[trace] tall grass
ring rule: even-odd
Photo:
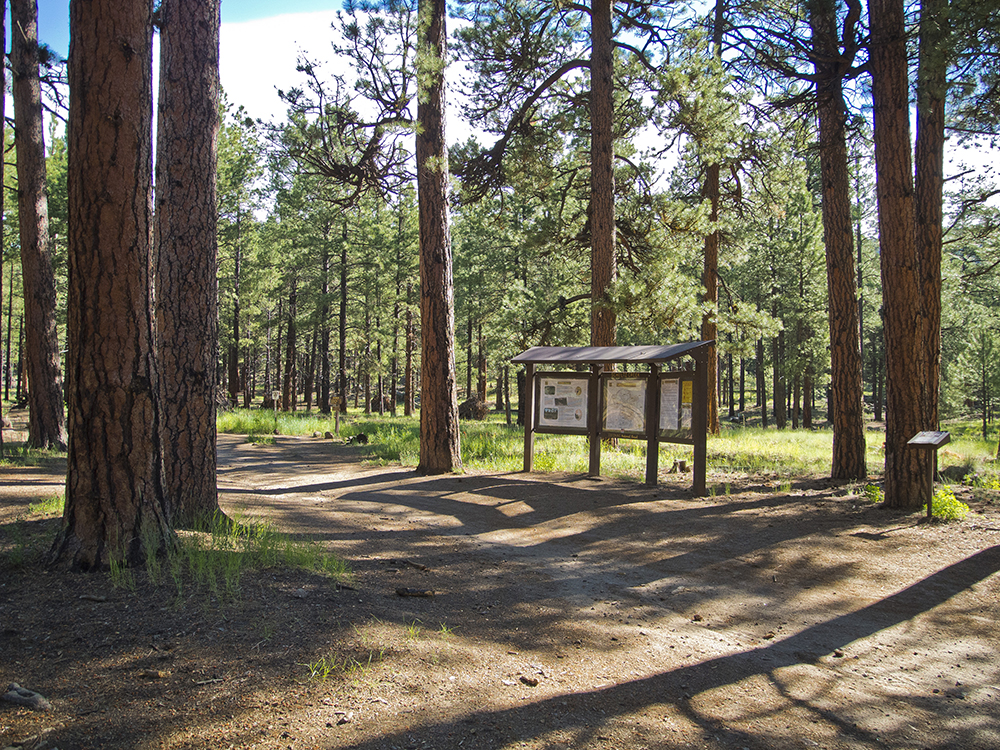
[[[236,409],[219,413],[217,420],[217,430],[222,433],[242,434],[256,436],[270,435],[275,433],[283,435],[302,435],[320,432],[332,431],[334,422],[332,417],[313,412],[286,412],[258,409]]]
[[[218,513],[194,525],[194,529],[178,531],[178,542],[163,555],[155,554],[156,540],[150,540],[146,555],[145,570],[149,583],[157,585],[166,580],[175,588],[178,599],[189,593],[207,591],[222,601],[235,602],[240,599],[242,578],[247,571],[278,568],[288,568],[305,570],[339,581],[350,577],[350,570],[344,561],[314,543],[297,540],[281,532],[269,521],[245,517],[238,514],[231,516]],[[109,575],[112,585],[135,591],[135,572],[121,566],[112,566]]]

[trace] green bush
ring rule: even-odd
[[[949,486],[945,485],[938,490],[934,495],[932,503],[932,512],[934,517],[947,521],[959,521],[965,518],[969,510],[969,506],[957,499],[952,490]],[[926,513],[926,504],[923,509]]]

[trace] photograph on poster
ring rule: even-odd
[[[557,378],[543,377],[540,381],[541,386],[539,427],[571,428],[584,430],[587,426],[588,381],[583,378]]]
[[[647,381],[645,377],[615,377],[604,379],[604,430],[610,432],[634,433],[639,434],[645,433],[645,409]]]

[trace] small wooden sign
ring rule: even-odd
[[[330,400],[331,402],[331,406],[335,408],[340,406],[341,401],[340,397],[336,396],[333,397],[332,396]]]
[[[914,437],[909,440],[907,444],[919,448],[936,449],[950,442],[950,433],[946,431],[925,431],[917,433]]]

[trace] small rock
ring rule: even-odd
[[[699,622],[703,621],[703,617],[699,614],[695,614],[692,618],[693,623],[694,622]]]
[[[338,719],[336,723],[338,726],[347,724],[352,722],[354,717],[353,712],[349,712],[342,716]]]
[[[5,693],[0,696],[0,700],[19,705],[24,706],[32,710],[45,711],[51,710],[52,706],[46,698],[39,693],[23,688],[18,683],[10,683]]]
[[[169,676],[170,672],[159,670],[153,670],[147,669],[140,672],[140,677],[146,679],[163,679]]]
[[[334,438],[334,434],[330,431],[326,431],[324,434],[324,438],[327,439],[332,439]]]
[[[309,594],[308,591],[303,588],[300,588],[293,592],[293,596],[299,599],[303,599],[307,598]]]
[[[521,676],[520,678],[520,682],[530,687],[536,687],[539,683],[538,679],[533,677]]]

